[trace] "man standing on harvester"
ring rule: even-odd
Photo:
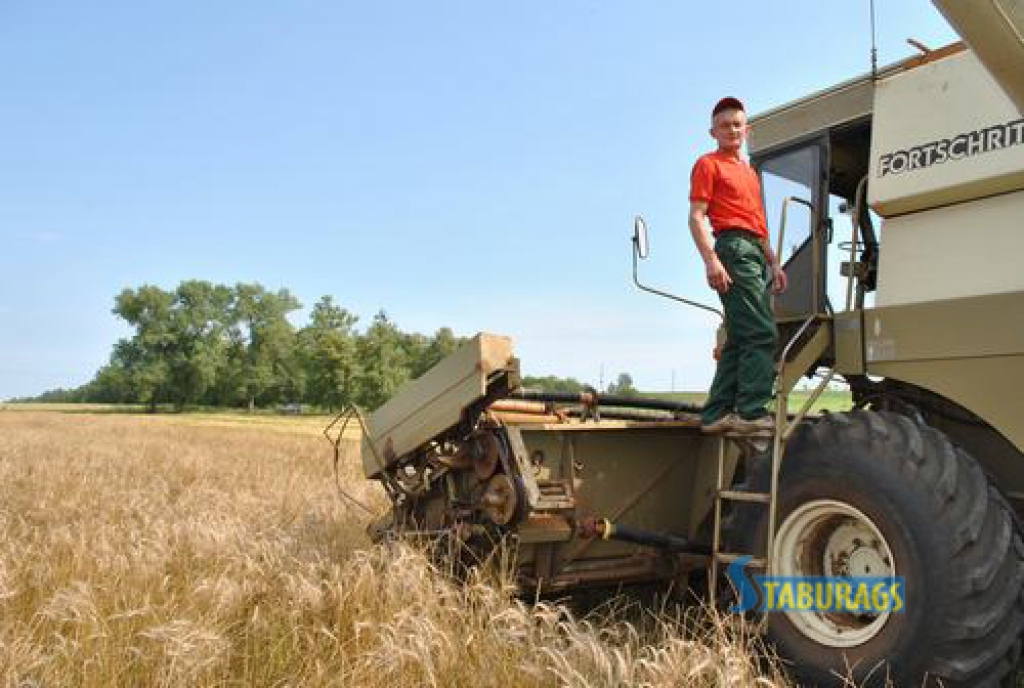
[[[769,290],[777,294],[786,289],[786,277],[769,245],[758,176],[742,156],[742,148],[749,131],[744,106],[737,98],[727,97],[719,101],[713,109],[710,133],[718,145],[717,150],[698,158],[691,173],[689,227],[697,248],[704,262],[709,286],[719,293],[725,313],[726,342],[721,349],[715,376],[702,413],[702,431],[711,434],[727,433],[758,436],[771,435],[775,424],[766,407],[772,397],[774,378],[774,356],[777,334],[772,314]],[[705,218],[710,224],[715,239],[713,244],[707,232]]]

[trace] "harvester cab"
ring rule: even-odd
[[[803,683],[821,685],[875,684],[969,686],[996,685],[1010,678],[1018,665],[1024,624],[1024,548],[1019,520],[1024,508],[1024,357],[1024,115],[1024,6],[1018,0],[937,3],[966,41],[928,52],[755,116],[749,144],[752,163],[760,175],[772,239],[787,272],[789,289],[774,302],[779,335],[775,445],[762,451],[736,440],[701,435],[697,407],[664,399],[523,389],[511,338],[480,333],[363,420],[362,460],[367,477],[380,482],[393,506],[374,532],[379,536],[441,540],[470,560],[486,559],[500,542],[511,545],[518,587],[532,594],[567,593],[587,587],[661,581],[667,588],[709,583],[715,597],[729,588],[717,565],[728,564],[729,583],[762,591],[748,608],[764,613],[766,634]],[[839,377],[850,386],[854,409],[818,415],[807,411],[817,392]],[[645,289],[717,312],[717,308],[640,284],[635,263],[647,253],[646,224],[634,223],[634,280]],[[788,394],[803,377],[818,374],[820,381],[802,408],[789,410]],[[883,605],[866,580],[892,589]],[[791,585],[819,585],[806,595],[795,595]]]

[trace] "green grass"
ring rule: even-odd
[[[288,412],[276,406],[249,410],[244,408],[189,405],[180,410],[171,404],[158,404],[153,411],[147,404],[123,404],[80,402],[0,402],[0,411],[42,411],[67,413],[112,414],[183,415],[181,414],[219,416],[300,418],[305,417],[332,417],[340,413],[311,405],[303,404],[300,412]]]
[[[13,411],[30,412],[43,411],[52,412],[97,414],[106,413],[125,413],[130,414],[146,412],[147,406],[140,404],[116,404],[94,403],[64,402],[1,402],[0,411]]]
[[[321,428],[337,414],[310,406],[304,406],[301,414],[283,413],[275,408],[253,410],[201,407],[188,407],[182,412],[175,411],[171,406],[159,405],[155,416],[179,416],[182,422],[196,424],[298,426]],[[151,415],[145,405],[72,403],[0,403],[0,411],[45,411],[65,413]],[[848,390],[830,390],[822,393],[811,409],[812,413],[847,410],[851,408],[851,398]],[[704,402],[707,393],[694,391],[674,392],[640,392],[642,396],[700,405]],[[789,411],[795,413],[801,409],[811,392],[799,390],[792,393],[789,400]]]

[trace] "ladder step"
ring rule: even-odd
[[[730,563],[743,557],[752,556],[747,554],[718,552],[713,557],[718,561],[724,563]],[[765,568],[767,565],[767,561],[765,558],[757,557],[752,557],[747,565],[760,568]]]
[[[770,502],[772,496],[768,493],[728,490],[721,490],[719,493],[719,498],[725,500],[762,503],[766,504]]]

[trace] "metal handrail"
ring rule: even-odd
[[[853,287],[855,279],[855,274],[856,250],[858,241],[860,226],[860,216],[863,208],[864,196],[866,189],[869,175],[865,175],[858,184],[855,195],[855,201],[852,216],[852,238],[850,246],[850,261],[849,259],[850,271],[848,277],[846,297],[846,311],[851,310],[853,305]]]
[[[773,455],[777,455],[781,448],[781,437],[787,429],[788,409],[788,391],[783,390],[781,385],[776,393],[776,428],[773,441]],[[785,346],[779,358],[776,373],[776,381],[781,383],[786,365],[786,361],[792,348],[810,326],[817,318],[817,314],[811,314],[801,325]]]
[[[784,439],[789,435],[788,416],[788,393],[780,386],[776,394],[775,429],[773,436],[769,511],[768,532],[768,539],[766,553],[766,575],[772,575],[771,564],[775,533],[778,482],[784,446]],[[786,361],[792,348],[818,316],[813,314],[806,319],[787,343],[779,359],[776,376],[776,381],[781,381],[785,369]]]
[[[784,199],[781,211],[779,234],[776,253],[777,259],[781,260],[783,242],[787,217],[787,210],[790,202],[795,202],[804,205],[813,212],[813,204],[806,200],[795,196],[791,196]]]
[[[821,381],[808,397],[804,404],[800,410],[787,425],[782,438],[783,444],[787,441],[796,427],[802,422],[812,406],[834,377],[835,373],[835,369],[830,369],[827,375],[824,376]]]
[[[776,253],[776,259],[781,268],[782,264],[782,253],[787,217],[788,205],[792,202],[798,203],[807,207],[811,211],[813,219],[814,205],[809,201],[791,195],[783,200]],[[813,310],[817,313],[820,299],[819,294],[820,271],[819,258],[819,237],[815,228],[810,232],[812,244],[813,261],[812,266]]]
[[[784,369],[785,363],[790,351],[796,342],[803,334],[813,321],[817,319],[818,314],[812,314],[803,322],[798,330],[790,339],[784,348],[780,358],[778,369],[778,375],[781,375]]]

